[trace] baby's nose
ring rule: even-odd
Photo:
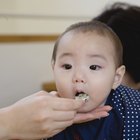
[[[79,71],[80,72],[76,72],[73,76],[73,82],[76,83],[86,83],[85,77],[83,73]]]
[[[77,83],[82,82],[80,83],[84,83],[84,80],[82,79],[75,79],[76,84]]]

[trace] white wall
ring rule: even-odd
[[[133,4],[140,5],[140,1],[138,0],[56,0],[25,0],[1,0],[0,3],[0,34],[57,34],[63,32],[65,28],[71,24],[76,22],[90,19],[101,12],[105,7],[105,5],[111,4],[115,1],[127,2]]]
[[[1,16],[0,20],[1,24],[0,29],[0,33],[5,34],[32,34],[36,33],[41,34],[48,34],[59,33],[63,31],[65,27],[66,27],[74,22],[90,19],[91,18],[99,12],[109,0],[97,0],[99,1],[91,0],[56,0],[25,0],[2,0],[4,1],[0,1],[0,12]]]
[[[35,35],[44,34],[46,35],[51,34],[59,34],[64,31],[65,28],[74,22],[86,20],[93,18],[96,15],[101,12],[105,5],[112,3],[114,0],[61,0],[23,0],[0,0],[0,35],[28,35],[37,34]],[[0,107],[8,105],[16,101],[21,98],[40,90],[43,82],[53,80],[53,76],[52,74],[50,61],[54,42],[42,42],[36,43],[32,42],[30,43],[0,43]],[[123,1],[127,1],[135,4],[140,5],[140,0],[121,0]]]
[[[44,43],[46,42],[42,43],[12,43],[8,44],[8,43],[4,44],[0,44],[0,106],[4,106],[5,105],[10,104],[21,98],[38,91],[41,90],[41,85],[46,81],[51,81],[53,78],[51,66],[51,57],[53,46],[53,42],[48,43],[50,42]]]

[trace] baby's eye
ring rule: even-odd
[[[67,70],[67,69],[71,69],[72,67],[72,65],[68,64],[64,64],[62,67]]]
[[[91,65],[90,68],[92,70],[99,70],[101,67],[102,66],[96,65]]]

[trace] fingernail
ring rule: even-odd
[[[109,110],[112,110],[112,108],[113,107],[109,106]]]
[[[109,116],[109,113],[106,113],[105,117]]]

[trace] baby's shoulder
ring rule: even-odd
[[[117,109],[119,113],[122,118],[122,119],[124,123],[124,139],[132,138],[135,139],[139,139],[139,135],[140,131],[139,132],[140,115],[140,92],[137,90],[124,86],[120,85],[115,91],[114,94],[114,98],[116,99],[117,96],[117,100],[115,100],[118,104],[115,103],[116,111]]]
[[[136,90],[126,86],[121,85],[116,89],[115,93],[116,91],[116,95],[117,93],[119,97],[120,96],[122,101],[125,105],[127,107],[135,107],[140,108],[140,91]]]

